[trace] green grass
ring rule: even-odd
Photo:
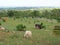
[[[0,45],[60,45],[60,36],[55,36],[53,33],[53,29],[55,25],[60,25],[60,23],[56,22],[58,23],[53,22],[49,22],[44,19],[43,21],[40,17],[39,19],[37,18],[21,18],[14,20],[12,19],[14,18],[8,18],[6,22],[1,21],[0,22],[2,22],[2,26],[5,26],[3,27],[8,28],[6,29],[10,31],[11,32],[0,31]],[[33,35],[32,38],[28,38],[28,39],[23,38],[24,32],[22,31],[16,31],[16,26],[20,24],[22,24],[26,25],[27,29],[26,27],[26,30],[31,30]],[[42,21],[43,23],[46,27],[46,29],[35,29],[34,25],[37,23],[39,23],[39,25]],[[12,32],[15,31],[15,33]],[[46,30],[47,30],[47,31],[46,32]]]

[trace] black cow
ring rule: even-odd
[[[40,24],[35,24],[35,28],[40,29],[42,28]]]

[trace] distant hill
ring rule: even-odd
[[[58,7],[0,7],[0,10],[22,10],[31,9],[35,9],[46,8],[60,8]]]
[[[8,7],[6,8],[0,8],[0,10],[20,10],[31,9],[36,9],[40,7]]]

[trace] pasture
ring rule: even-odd
[[[23,17],[25,18],[19,18],[14,20],[14,18],[9,18],[5,21],[7,22],[3,22],[1,19],[0,22],[3,24],[1,25],[7,29],[5,30],[9,30],[11,32],[1,31],[0,29],[0,45],[60,45],[60,36],[57,36],[53,34],[53,30],[55,25],[60,25],[59,21],[58,23],[57,20],[53,19],[39,18],[34,18],[28,17],[30,18]],[[28,30],[32,31],[33,36],[31,37],[33,38],[27,38],[29,39],[23,38],[24,32],[22,31],[18,31],[16,30],[16,26],[20,24],[22,24],[26,26],[27,27],[26,30]],[[46,28],[41,29],[37,29],[34,27],[36,23],[37,25],[37,23],[40,24],[42,22]],[[14,32],[16,33],[13,33]]]

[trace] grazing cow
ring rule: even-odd
[[[25,38],[29,38],[30,37],[31,38],[32,36],[32,32],[30,31],[26,31],[24,35]]]
[[[35,28],[40,29],[42,28],[40,24],[35,24]]]

